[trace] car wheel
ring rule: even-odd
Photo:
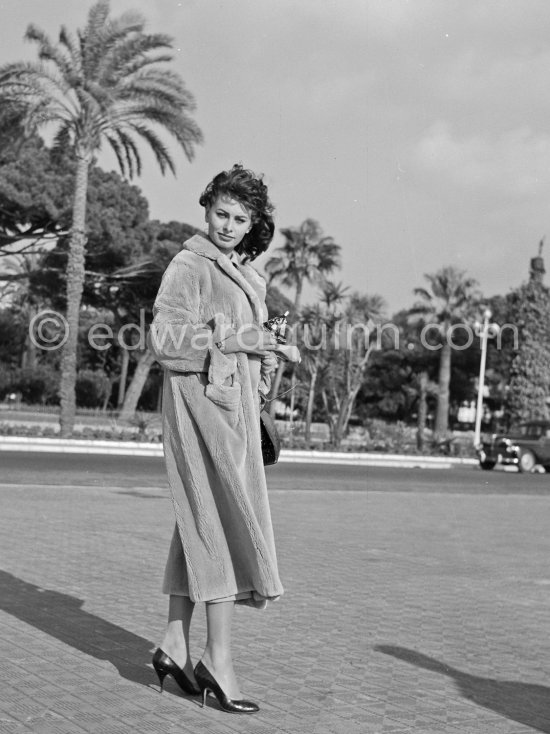
[[[484,460],[486,461],[481,461],[480,464],[481,469],[486,470],[491,470],[495,467],[497,462],[496,461]]]
[[[536,460],[535,456],[532,451],[526,449],[520,451],[518,464],[518,468],[520,472],[525,473],[529,473],[533,472],[536,465]]]

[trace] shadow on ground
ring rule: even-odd
[[[147,665],[151,658],[154,643],[81,608],[84,601],[57,591],[42,588],[22,580],[11,574],[0,570],[0,609],[71,647],[96,659],[108,661],[118,670],[120,676],[132,682],[150,687],[154,684],[158,684],[158,680],[152,668]]]
[[[463,696],[481,706],[509,719],[530,727],[546,734],[550,734],[550,688],[541,685],[487,678],[469,674],[416,651],[394,645],[378,645],[373,649],[421,668],[452,678]]]

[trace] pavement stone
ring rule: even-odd
[[[181,694],[169,678],[162,696],[149,659],[163,633],[167,600],[159,591],[173,520],[166,486],[135,493],[115,486],[48,487],[45,491],[35,484],[0,487],[0,731],[42,734],[158,734],[236,734],[523,734],[550,731],[550,570],[550,496],[370,491],[271,490],[271,504],[285,595],[264,612],[238,607],[234,626],[236,667],[244,694],[258,701],[262,711],[254,717],[228,716],[211,699],[203,710],[198,700]],[[203,606],[198,604],[192,626],[194,657],[200,656],[205,632]]]

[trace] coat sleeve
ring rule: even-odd
[[[208,325],[200,323],[201,282],[201,273],[192,254],[181,253],[172,260],[164,274],[153,309],[153,321],[151,327],[149,344],[158,362],[168,369],[183,372],[208,372],[209,358],[213,343],[213,330]]]
[[[269,352],[261,358],[261,367],[259,387],[259,392],[264,397],[268,396],[271,386],[273,373],[277,367],[278,363],[278,359],[273,352]],[[268,310],[266,304],[266,285],[265,280],[257,271],[253,270],[256,280],[254,284],[262,305],[263,316],[263,320],[267,320],[268,316]]]
[[[272,376],[278,364],[278,360],[273,352],[267,352],[269,353],[261,358],[261,369],[259,387],[260,394],[266,398],[271,388]]]

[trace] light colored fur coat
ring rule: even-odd
[[[176,519],[176,524],[165,572],[163,592],[188,596],[194,601],[233,599],[259,607],[283,593],[278,571],[260,440],[259,394],[267,394],[276,360],[273,354],[262,358],[243,353],[224,355],[215,343],[248,324],[260,325],[267,317],[265,305],[265,282],[250,265],[235,264],[204,236],[194,235],[167,267],[155,304],[150,343],[157,359],[165,368],[163,399],[163,435],[165,459]]]

